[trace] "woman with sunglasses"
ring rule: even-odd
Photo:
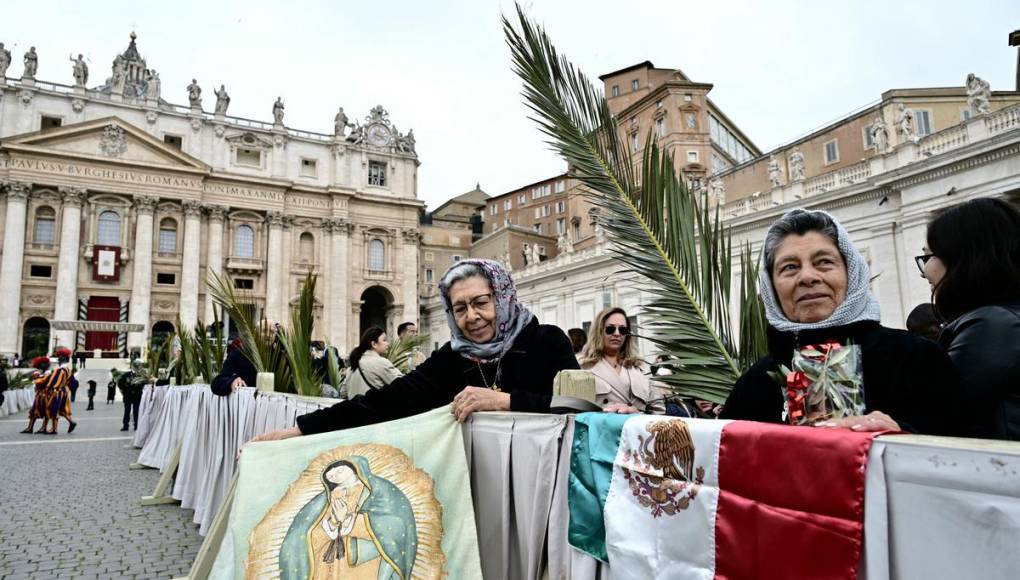
[[[452,339],[408,374],[397,378],[387,385],[329,407],[298,417],[296,427],[269,432],[253,439],[257,441],[281,439],[372,424],[410,416],[452,403],[451,412],[462,423],[475,411],[550,412],[553,378],[561,370],[578,368],[569,340],[564,332],[556,326],[540,324],[534,315],[518,301],[515,285],[502,265],[496,261],[469,259],[458,262],[440,279],[439,289],[446,308]]]
[[[663,414],[665,409],[663,394],[660,389],[652,385],[649,379],[651,372],[647,364],[638,357],[637,350],[631,335],[630,319],[622,308],[610,307],[599,313],[594,320],[591,336],[581,355],[581,367],[594,375],[596,386],[596,402],[605,412]]]
[[[988,438],[1020,440],[1020,211],[1003,200],[986,198],[969,201],[945,211],[929,224],[924,254],[915,258],[922,275],[929,282],[936,313],[946,324],[939,338],[963,378],[964,396],[973,407],[977,417],[975,435]]]
[[[933,342],[904,331],[881,327],[879,304],[870,290],[870,272],[867,262],[851,241],[846,230],[828,212],[793,209],[771,225],[764,240],[758,286],[768,322],[768,356],[758,361],[738,379],[725,405],[721,418],[784,423],[784,390],[775,378],[782,365],[789,368],[795,350],[832,341],[861,347],[864,406],[863,415],[823,421],[814,426],[869,431],[899,430],[933,434],[961,434],[968,431],[967,418],[959,416],[959,377],[947,355]]]

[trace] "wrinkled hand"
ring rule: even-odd
[[[242,378],[239,377],[234,379],[230,386],[231,388],[231,392],[235,392],[239,388],[247,386],[245,382]]]
[[[264,433],[251,439],[249,442],[259,442],[281,440],[299,436],[302,434],[299,428],[295,426],[290,428],[278,429]]]
[[[879,411],[875,411],[863,416],[853,416],[836,419],[827,420],[813,425],[816,427],[824,428],[847,429],[860,432],[889,431],[899,431],[900,427],[897,422],[887,415]]]
[[[641,412],[634,407],[621,403],[611,403],[603,406],[603,411],[607,413],[628,414],[637,414]]]
[[[473,412],[484,411],[510,411],[510,395],[507,393],[479,387],[468,386],[455,396],[451,405],[451,413],[456,417],[457,421],[463,423]]]

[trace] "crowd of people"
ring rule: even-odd
[[[863,410],[860,414],[817,422],[816,427],[862,431],[896,431],[1020,440],[1020,210],[999,199],[975,199],[942,212],[929,225],[926,245],[915,261],[931,288],[931,305],[912,316],[917,333],[882,326],[879,305],[870,288],[871,270],[841,224],[827,212],[795,209],[782,216],[766,232],[758,284],[768,323],[768,353],[737,380],[724,406],[694,405],[724,418],[784,423],[784,391],[771,375],[790,362],[796,348],[830,342],[858,345],[862,356]],[[256,440],[274,440],[375,423],[405,417],[448,404],[459,422],[478,411],[549,412],[553,379],[559,371],[583,367],[595,376],[597,403],[608,413],[663,413],[668,392],[656,383],[654,370],[636,354],[630,318],[622,308],[607,308],[596,317],[590,335],[572,328],[569,336],[556,326],[544,325],[519,302],[512,279],[499,262],[472,259],[458,262],[439,281],[452,339],[415,369],[400,377],[384,364],[373,365],[387,338],[380,328],[368,331],[350,359],[361,380],[346,400],[298,418],[297,426],[265,433]]]

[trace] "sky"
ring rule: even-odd
[[[232,100],[228,114],[271,122],[274,99],[284,97],[287,127],[330,134],[338,106],[352,118],[363,119],[374,105],[382,104],[399,130],[414,129],[420,162],[418,196],[432,208],[479,185],[493,196],[565,171],[565,163],[548,149],[523,103],[502,32],[501,15],[515,16],[512,0],[236,1],[38,1],[5,3],[0,39],[13,54],[10,76],[20,76],[23,51],[34,44],[39,54],[38,79],[73,85],[70,54],[83,53],[90,64],[90,85],[103,83],[115,55],[126,48],[131,30],[138,34],[137,46],[150,67],[160,71],[163,99],[186,105],[186,87],[194,77],[204,89],[204,108],[213,109],[213,88],[225,83]],[[528,14],[546,28],[556,46],[592,78],[650,59],[658,68],[680,68],[694,81],[714,84],[709,96],[762,150],[768,150],[879,99],[882,92],[894,88],[962,86],[969,71],[980,75],[996,90],[1013,90],[1018,53],[1006,43],[1009,32],[1020,27],[1020,3],[1015,0],[927,1],[753,1],[533,0],[522,3]]]

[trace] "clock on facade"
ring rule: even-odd
[[[390,134],[388,129],[382,124],[375,123],[375,124],[370,125],[367,131],[367,140],[372,145],[380,147],[387,145],[390,140]]]

